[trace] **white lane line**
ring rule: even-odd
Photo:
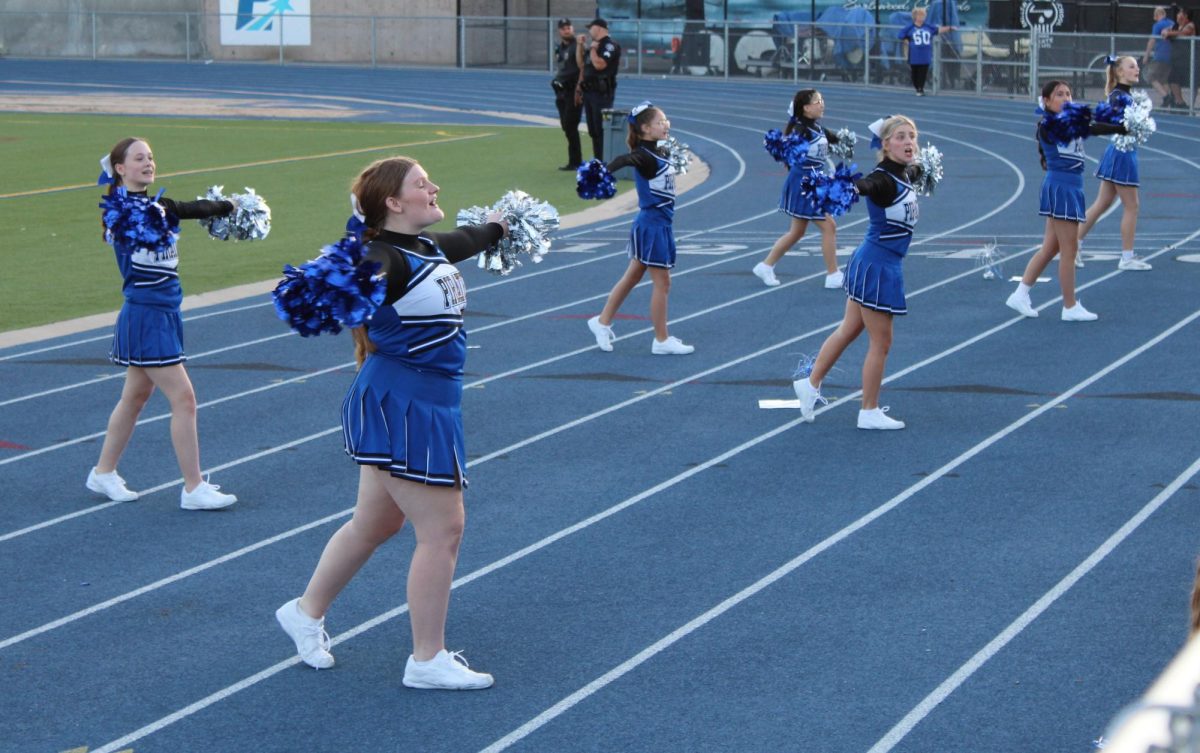
[[[629,659],[559,701],[544,711],[483,749],[480,753],[496,753],[518,742],[684,638],[768,587],[894,509],[947,474],[1022,427],[1145,352],[1200,317],[1200,311],[1196,311],[1149,341],[1123,356],[1051,400],[978,443],[878,507],[823,540],[769,574],[668,634]],[[763,440],[759,437],[705,463],[706,466],[723,461]],[[771,435],[804,422],[802,417],[786,424]],[[824,409],[828,410],[847,401],[840,400]],[[874,749],[869,753],[881,753],[889,748]]]
[[[310,441],[341,431],[340,425],[252,454],[203,470],[207,474],[234,467],[280,452]],[[553,356],[464,384],[464,389],[470,389],[588,352],[598,347],[593,344]],[[0,535],[0,543],[80,517],[107,509],[118,503],[105,502],[45,521],[12,531]],[[720,304],[675,320],[682,321],[709,313],[760,296],[779,291],[787,285],[795,285],[812,277],[798,279],[775,288],[763,289],[754,294]],[[184,478],[180,477],[137,492],[144,496],[183,484]],[[651,326],[623,337],[631,337],[653,331]],[[497,322],[477,329],[476,331],[502,326],[506,322]],[[352,361],[324,371],[328,372],[355,365]],[[759,250],[751,253],[763,253]],[[258,388],[264,390],[271,387]]]
[[[204,470],[204,475],[233,467],[284,451],[341,431],[339,426],[299,438],[277,446]],[[131,503],[109,502],[102,503],[0,535],[0,542],[11,540],[52,526],[107,509],[119,504],[131,504]],[[141,491],[139,495],[147,495],[183,484],[183,479],[179,478]]]
[[[730,367],[749,361],[835,327],[834,322],[711,368],[687,376],[668,384],[519,441],[467,462],[468,468],[504,455],[595,419],[681,386],[694,382]],[[98,611],[94,606],[0,642],[0,649],[37,635]],[[251,459],[257,459],[337,432],[341,427],[334,427],[278,447],[263,451],[248,459],[239,459],[211,469],[213,471],[226,469]],[[122,503],[109,502],[0,536],[2,541]],[[1020,321],[1018,317],[943,352],[948,355]],[[913,292],[914,297],[972,274],[972,269]],[[893,374],[888,380],[896,379],[939,360],[940,354]],[[223,557],[193,568],[192,572],[201,572],[213,563],[221,564],[231,558]],[[109,600],[105,608],[133,598],[126,594]],[[798,279],[780,286],[795,285],[820,276],[824,273],[819,271],[808,278]],[[180,480],[142,492],[148,493],[177,485]],[[344,516],[352,512],[353,508],[348,508],[335,515]],[[170,575],[162,584],[174,582],[179,579]],[[281,534],[271,539],[275,541],[287,538],[289,534]],[[258,545],[250,545],[245,551],[254,551]],[[301,526],[292,532],[307,530],[307,526]],[[137,594],[147,593],[147,589],[138,589]]]
[[[1110,554],[1185,484],[1200,472],[1200,457],[1166,487],[1068,574],[944,681],[869,749],[868,753],[888,753],[942,702],[960,687],[977,671],[1048,609],[1071,588]]]
[[[106,334],[21,352],[0,356],[0,362],[31,356],[62,349],[112,339],[112,332]],[[183,317],[182,321],[186,323],[202,319],[258,308],[264,305],[274,305],[269,302],[265,304],[259,303],[250,304]]]
[[[124,370],[116,373],[25,395],[0,402],[0,407],[6,406],[90,385],[115,379],[123,379],[126,375]],[[188,356],[189,361],[195,359],[206,357],[237,349],[248,347],[294,335],[295,333],[289,331],[280,334],[268,336],[223,347]]]
[[[555,704],[549,709],[491,745],[486,751],[502,750],[526,736],[672,644],[872,522],[1001,438],[1034,419],[1149,347],[1153,344],[1144,345],[1070,390],[1011,424],[940,468],[886,503],[813,547],[796,559],[657,642],[623,664]],[[595,524],[799,425],[804,418],[797,418],[681,473],[613,506],[454,581],[451,588],[457,588],[507,566],[556,542]],[[97,749],[94,753],[111,753],[205,709],[298,663],[298,658],[292,657],[211,694]],[[407,606],[401,605],[334,637],[331,644],[337,645],[406,612]],[[1200,316],[1198,311],[1156,338],[1160,340]],[[889,383],[919,367],[913,366],[886,379]],[[849,401],[848,397],[821,409],[823,413]],[[1013,319],[995,330],[1010,326],[1020,319]],[[926,361],[938,360],[940,355]]]
[[[241,392],[232,394],[197,404],[197,410],[210,407],[241,398],[298,383],[327,374],[341,371],[355,366],[354,360],[284,380],[279,381]],[[104,430],[90,434],[74,438],[6,458],[0,461],[0,466],[16,462],[106,436]],[[170,418],[169,412],[137,420],[134,427],[138,427]],[[0,541],[5,540],[0,536]]]
[[[233,400],[276,389],[355,366],[354,360],[341,364],[208,401],[197,405],[197,409],[209,407]],[[470,333],[475,334],[510,325],[604,298],[609,294],[605,292],[481,326],[471,328]],[[99,431],[83,436],[77,437],[44,447],[28,451],[0,460],[0,466],[31,458],[45,453],[72,446],[104,436],[106,431]],[[717,265],[734,261],[763,252],[764,248],[690,268],[679,273],[675,277],[702,271]],[[136,427],[170,418],[170,412],[140,419],[135,423]],[[647,280],[638,284],[635,289],[652,285],[651,281]],[[573,351],[568,356],[592,349],[591,347]],[[100,378],[107,379],[123,377],[123,373]],[[294,333],[285,333],[271,337],[284,337]],[[530,367],[521,367],[517,373]],[[467,386],[478,386],[478,382]]]

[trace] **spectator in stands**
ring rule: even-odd
[[[1191,65],[1192,53],[1191,49],[1196,32],[1192,11],[1186,8],[1180,7],[1175,15],[1174,27],[1161,32],[1162,37],[1171,41],[1171,66],[1168,79],[1172,100],[1170,106],[1186,108],[1192,103],[1192,74]],[[1186,97],[1183,91],[1187,87]]]
[[[927,12],[924,7],[915,7],[912,12],[912,22],[901,31],[898,36],[903,42],[911,71],[911,79],[917,96],[924,96],[924,89],[929,69],[933,59],[933,37],[942,32],[950,30],[950,26],[925,26]]]
[[[1170,106],[1173,102],[1169,89],[1168,78],[1171,66],[1171,54],[1172,42],[1163,36],[1163,32],[1172,28],[1175,23],[1168,16],[1166,7],[1159,6],[1154,9],[1153,16],[1152,37],[1148,41],[1142,63],[1146,73],[1146,79],[1160,96],[1160,105],[1164,107]]]

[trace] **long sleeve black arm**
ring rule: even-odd
[[[158,201],[166,210],[181,219],[204,219],[210,217],[228,215],[234,211],[234,204],[229,201],[199,200],[193,201],[177,201],[171,198],[163,197]]]
[[[413,236],[405,236],[403,242],[400,236],[393,235],[387,240],[373,240],[368,245],[364,260],[380,263],[379,273],[386,276],[387,290],[384,303],[389,305],[397,300],[405,293],[411,273],[407,260],[393,243],[399,243],[408,250],[427,255],[431,251]],[[424,234],[433,240],[451,263],[457,263],[470,258],[499,241],[503,236],[503,227],[497,223],[488,223],[484,225],[461,227],[449,232]]]

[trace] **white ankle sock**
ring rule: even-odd
[[[1022,294],[1028,295],[1031,289],[1031,286],[1021,282],[1018,285],[1017,292]]]

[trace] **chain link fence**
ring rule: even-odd
[[[286,64],[418,65],[551,71],[558,38],[554,17],[457,17],[317,15],[279,18],[274,44],[231,44],[221,41],[230,17],[202,13],[0,12],[0,53],[22,58],[256,61]],[[898,36],[900,25],[837,24],[770,20],[729,22],[642,19],[611,22],[610,34],[624,47],[620,71],[629,74],[767,78],[797,82],[837,81],[899,87],[909,87],[909,70]],[[1142,63],[1153,37],[1133,34],[1090,34],[1017,29],[962,28],[936,36],[930,90],[1035,99],[1042,82],[1055,77],[1069,82],[1078,100],[1094,100],[1103,97],[1107,55],[1132,55]],[[1195,36],[1173,39],[1172,77],[1180,90],[1174,101],[1180,111],[1196,114],[1197,63],[1200,56]],[[306,23],[306,44],[286,43],[288,24]],[[1165,91],[1156,86],[1158,102]]]

